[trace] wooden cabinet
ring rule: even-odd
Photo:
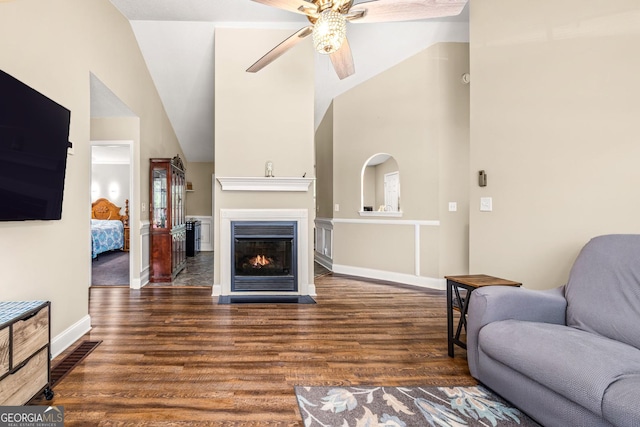
[[[171,282],[175,277],[186,265],[186,229],[185,206],[185,169],[182,161],[178,155],[173,158],[154,158],[150,160],[150,282]]]
[[[15,406],[24,405],[37,395],[44,391],[46,399],[53,399],[53,393],[50,388],[50,303],[42,301],[30,301],[26,302],[0,302],[0,406]]]

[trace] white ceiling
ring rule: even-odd
[[[296,30],[309,23],[303,15],[288,12],[247,0],[110,0],[130,22],[149,70],[187,160],[191,162],[214,162],[214,32],[216,27],[276,28]],[[349,25],[348,30],[349,43],[352,50],[356,69],[355,74],[343,80],[337,78],[327,56],[316,54],[316,69],[315,126],[319,124],[333,98],[435,43],[445,41],[468,42],[468,5],[460,16],[452,18],[396,23]],[[109,96],[108,88],[92,80],[92,116],[101,117],[124,114]],[[93,94],[94,85],[101,95]],[[309,47],[302,45],[293,49]]]
[[[107,86],[92,73],[90,73],[90,117],[127,117],[136,116]]]
[[[92,158],[92,164],[125,165],[130,163],[130,148],[126,145],[119,145],[115,142],[114,145],[105,145],[101,142],[103,145],[96,145],[92,146],[91,154]]]

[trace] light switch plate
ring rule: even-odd
[[[451,212],[453,212],[457,211],[457,202],[449,202],[448,206],[448,210]]]
[[[490,197],[481,197],[480,200],[480,211],[488,212],[492,211],[492,198]]]

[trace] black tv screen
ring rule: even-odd
[[[6,73],[0,70],[0,221],[39,220],[61,220],[70,120],[70,111]]]

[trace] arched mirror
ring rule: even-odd
[[[379,153],[370,157],[363,166],[361,176],[361,205],[360,214],[364,216],[401,216],[400,195],[400,181],[399,168],[396,160],[389,153]]]

